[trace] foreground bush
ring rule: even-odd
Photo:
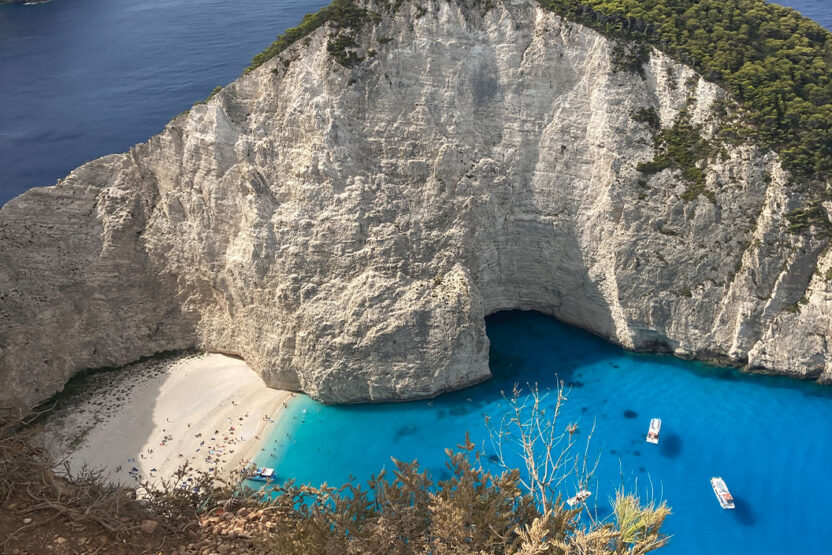
[[[394,461],[396,468],[390,480],[383,474],[370,481],[367,490],[351,484],[338,489],[283,486],[272,503],[279,525],[263,536],[256,545],[264,551],[274,553],[514,553],[522,554],[613,553],[646,553],[666,544],[667,538],[659,531],[669,511],[666,505],[642,504],[636,496],[619,492],[613,502],[614,518],[606,523],[580,518],[583,508],[567,509],[559,499],[547,511],[540,510],[534,498],[520,487],[520,471],[514,470],[495,475],[480,468],[473,444],[468,441],[455,452],[447,450],[451,478],[434,484],[427,472],[420,469],[417,463]]]
[[[53,538],[58,535],[48,527],[56,525],[63,534],[105,535],[111,539],[107,552],[125,553],[143,550],[191,553],[214,552],[305,553],[406,553],[591,554],[646,553],[667,544],[661,528],[670,511],[664,503],[642,502],[637,496],[619,491],[611,502],[614,516],[600,521],[586,507],[566,508],[557,489],[571,476],[585,487],[595,467],[587,464],[586,449],[575,454],[577,425],[560,426],[557,419],[566,395],[560,388],[553,404],[534,387],[528,395],[515,388],[506,417],[499,425],[488,424],[500,471],[499,475],[484,468],[469,436],[456,450],[446,449],[449,479],[436,482],[416,461],[409,463],[394,460],[395,471],[375,476],[364,486],[352,482],[337,488],[302,486],[289,482],[265,492],[247,489],[213,474],[196,473],[184,465],[172,480],[159,484],[142,483],[138,491],[107,483],[101,473],[84,469],[76,475],[53,473],[53,464],[35,444],[33,426],[25,421],[8,419],[0,424],[0,505],[13,509],[0,512],[0,530],[6,522],[24,522],[6,534],[0,552],[43,550],[43,544],[32,545],[29,535],[34,528]],[[518,468],[511,467],[503,452],[519,452]]]

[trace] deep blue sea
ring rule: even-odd
[[[485,414],[498,421],[508,406],[501,392],[510,392],[515,384],[539,384],[540,390],[555,389],[558,377],[571,388],[559,421],[560,428],[577,421],[582,442],[595,424],[590,446],[591,459],[600,454],[601,462],[590,489],[594,492],[591,506],[601,517],[609,515],[609,501],[618,487],[666,499],[675,513],[666,522],[666,531],[673,535],[667,554],[824,554],[832,552],[832,469],[832,389],[784,378],[743,375],[734,370],[681,361],[668,356],[633,355],[592,335],[537,313],[505,312],[487,318],[487,331],[491,341],[490,364],[495,378],[481,385],[426,401],[382,405],[324,406],[304,396],[291,403],[257,462],[276,468],[280,479],[294,478],[300,482],[342,484],[352,475],[363,481],[383,468],[392,469],[391,456],[403,461],[419,460],[436,479],[447,478],[444,449],[461,443],[467,430],[484,455],[487,466],[495,452],[488,440]],[[721,510],[708,481],[714,475],[722,475],[735,497],[736,510]],[[664,420],[659,446],[644,442],[651,417]],[[563,493],[575,493],[570,483]]]
[[[172,117],[207,96],[214,87],[232,81],[256,54],[284,30],[299,23],[303,15],[330,3],[326,0],[54,0],[46,4],[0,6],[0,206],[31,187],[51,185],[80,164],[103,155],[121,152],[159,132]],[[832,30],[832,0],[783,0],[777,3],[794,7]]]
[[[275,457],[264,451],[261,461],[277,467],[281,477],[316,483],[343,483],[351,474],[363,480],[396,457],[405,460],[417,458],[439,478],[444,477],[444,448],[459,443],[468,429],[478,444],[485,439],[484,414],[500,415],[506,406],[500,394],[517,383],[539,383],[543,390],[554,387],[557,375],[572,386],[561,423],[576,421],[583,438],[596,422],[591,451],[603,457],[593,485],[593,506],[603,515],[616,488],[649,489],[669,501],[675,512],[666,527],[675,536],[666,553],[831,553],[832,470],[832,389],[776,378],[753,377],[669,358],[633,355],[536,313],[504,313],[488,318],[494,379],[477,387],[424,402],[389,405],[325,407],[303,397],[293,403],[271,439]],[[169,119],[237,76],[255,54],[304,15],[328,3],[323,0],[56,0],[46,4],[0,6],[0,205],[33,186],[50,185],[82,163],[102,155],[122,151],[160,131]],[[832,3],[828,0],[782,0],[781,4],[793,6],[832,30]],[[707,481],[713,474],[722,474],[738,500],[736,511],[720,510]],[[659,447],[643,442],[648,423],[653,415],[664,419],[663,435]]]
[[[238,77],[244,67],[285,29],[298,24],[304,14],[322,8],[329,0],[55,0],[45,4],[0,6],[0,205],[33,186],[52,185],[80,164],[106,154],[122,152],[160,132],[171,118],[207,96],[215,86],[226,84]]]

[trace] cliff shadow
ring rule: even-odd
[[[44,441],[57,458],[66,457],[74,475],[85,468],[100,470],[104,479],[135,487],[146,481],[157,484],[187,464],[211,470],[228,468],[238,460],[246,443],[265,420],[267,405],[257,396],[256,385],[263,382],[243,361],[220,355],[181,354],[171,357],[156,357],[117,369],[93,373],[74,379],[59,400],[60,408],[47,420]]]
[[[142,454],[145,446],[149,444],[156,426],[153,420],[153,413],[165,379],[166,367],[178,358],[174,353],[152,357],[121,367],[92,369],[79,372],[68,381],[61,392],[45,403],[54,405],[54,411],[44,419],[45,433],[40,437],[56,460],[66,460],[73,475],[88,471],[100,472],[103,479],[136,488],[141,480],[149,478],[149,466],[144,473]]]
[[[593,367],[608,360],[611,365],[620,351],[617,347],[587,332],[539,312],[514,310],[495,313],[485,318],[486,330],[490,341],[489,362],[492,378],[473,387],[444,394],[428,402],[433,406],[439,420],[451,420],[455,418],[485,414],[496,403],[511,396],[516,385],[521,395],[536,386],[542,394],[552,394],[562,384],[566,391],[583,387],[584,381],[593,380]]]
[[[492,374],[497,381],[504,382],[512,379],[520,383],[534,383],[556,385],[560,380],[566,388],[579,388],[583,386],[583,380],[591,377],[591,367],[602,361],[615,358],[619,351],[617,347],[590,333],[560,321],[553,317],[536,311],[499,311],[485,318],[486,330],[490,341],[489,364]]]
[[[476,276],[483,303],[485,329],[490,341],[489,366],[493,376],[502,381],[513,375],[518,382],[557,384],[558,379],[568,387],[581,387],[583,375],[581,370],[602,360],[616,358],[619,348],[608,341],[614,338],[615,326],[607,300],[589,274],[589,269],[574,231],[568,228],[561,229],[547,221],[532,222],[507,215],[504,220],[490,222],[500,230],[490,237],[494,243],[493,248],[483,249]],[[487,218],[489,213],[481,213],[480,217]]]

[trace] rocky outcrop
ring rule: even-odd
[[[786,213],[805,204],[802,191],[780,168],[776,155],[747,145],[728,148],[706,164],[706,193],[691,199],[678,171],[667,169],[647,178],[636,167],[654,156],[651,129],[631,116],[640,107],[653,107],[667,128],[684,108],[709,134],[714,104],[725,92],[656,51],[644,66],[644,75],[613,71],[609,39],[539,8],[533,0],[505,0],[485,9],[479,2],[437,0],[403,4],[357,32],[359,64],[342,68],[326,50],[331,26],[323,27],[175,120],[159,135],[127,152],[86,163],[53,187],[31,190],[0,210],[0,404],[30,405],[57,391],[80,368],[123,364],[154,352],[192,347],[241,355],[274,387],[299,389],[329,403],[426,397],[489,377],[484,315],[503,309],[537,309],[632,349],[669,351],[679,356],[728,361],[755,369],[829,381],[832,376],[832,258],[825,238],[787,232]]]

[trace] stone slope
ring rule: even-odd
[[[713,103],[725,93],[656,51],[644,67],[645,76],[612,70],[609,39],[539,8],[533,0],[505,0],[486,10],[476,2],[437,0],[403,5],[358,32],[358,54],[367,58],[349,69],[337,64],[326,50],[331,27],[323,27],[173,122],[159,135],[125,153],[89,162],[53,187],[31,190],[0,209],[0,376],[0,405],[30,405],[53,394],[78,369],[123,364],[162,350],[195,348],[239,354],[274,387],[302,390],[327,403],[426,397],[489,377],[484,315],[503,309],[537,309],[632,349],[668,351],[680,356],[728,361],[754,369],[832,381],[832,255],[825,240],[785,232],[787,212],[802,205],[800,187],[789,186],[775,154],[746,145],[707,165],[707,196],[686,200],[678,171],[665,170],[646,179],[635,167],[653,157],[651,130],[630,116],[638,107],[654,107],[666,128],[686,105],[694,120],[709,129]]]

